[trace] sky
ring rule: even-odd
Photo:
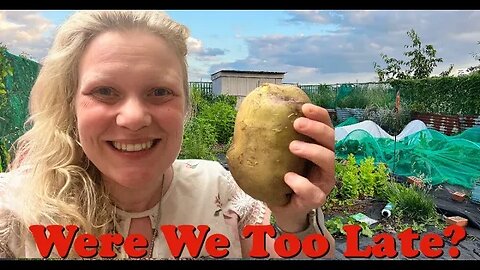
[[[165,12],[173,19],[187,26],[191,35],[188,41],[189,81],[211,81],[211,74],[224,69],[233,70],[286,72],[283,82],[306,84],[326,84],[379,81],[374,69],[374,61],[382,67],[387,67],[381,57],[381,53],[400,59],[407,59],[402,55],[407,49],[403,46],[412,44],[407,32],[413,28],[424,45],[431,44],[437,51],[437,56],[444,59],[432,73],[438,74],[454,64],[454,74],[460,70],[479,64],[472,54],[480,52],[480,11],[465,10],[455,11],[376,10],[372,11],[354,10],[317,10],[313,11],[277,10],[214,11],[200,10],[166,10]],[[74,11],[44,11],[40,10],[0,11],[0,41],[13,54],[24,54],[36,61],[41,63],[52,43],[57,28]]]

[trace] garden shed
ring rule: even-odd
[[[282,81],[286,72],[255,71],[227,70],[221,70],[211,75],[212,85],[212,91],[215,95],[224,94],[237,96],[237,104],[240,104],[244,97],[254,89],[264,83],[282,84]]]

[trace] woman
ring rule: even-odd
[[[192,255],[186,248],[181,255],[172,253],[170,240],[159,227],[166,224],[208,225],[211,233],[225,235],[229,240],[228,257],[248,257],[252,248],[252,238],[241,235],[246,225],[269,224],[272,210],[278,227],[287,232],[315,232],[314,227],[330,240],[330,255],[333,254],[333,240],[320,219],[320,229],[307,218],[311,210],[321,206],[334,184],[333,130],[327,113],[324,109],[308,104],[302,106],[305,116],[294,123],[296,130],[315,139],[318,144],[294,143],[290,145],[292,153],[310,160],[318,165],[311,170],[308,179],[292,173],[286,174],[285,181],[295,192],[288,206],[268,208],[265,204],[250,197],[238,187],[228,171],[215,162],[199,160],[177,160],[183,136],[183,129],[190,107],[186,57],[188,29],[171,20],[163,13],[151,11],[82,11],[71,16],[59,31],[32,90],[30,105],[32,127],[19,139],[14,170],[1,175],[0,198],[0,255],[8,257],[44,257],[45,250],[37,246],[40,234],[32,232],[31,225],[74,224],[79,228],[78,234],[87,233],[99,238],[103,235],[116,232],[123,236],[138,234],[146,238],[141,256],[132,256],[118,241],[113,244],[117,258],[140,257],[146,258],[199,257],[211,255],[203,245],[199,254]],[[271,256],[278,256],[273,248],[274,238],[267,236],[267,249]],[[49,257],[66,257],[65,251],[53,250]],[[76,250],[68,253],[69,257],[81,257]],[[103,257],[101,251],[91,256]]]

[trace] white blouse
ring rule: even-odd
[[[259,224],[263,221],[267,206],[262,202],[254,199],[241,190],[232,177],[229,171],[225,170],[218,162],[202,160],[176,160],[173,165],[174,176],[171,184],[159,203],[150,209],[139,213],[127,212],[117,208],[116,211],[119,222],[115,226],[118,232],[126,239],[132,218],[150,217],[152,227],[156,222],[156,216],[160,214],[159,227],[163,225],[192,225],[196,227],[200,225],[208,225],[210,229],[206,237],[216,233],[226,236],[230,243],[227,258],[242,258],[239,233],[246,224]],[[34,243],[26,243],[22,245],[16,241],[9,241],[9,249],[14,253],[15,257],[41,257]],[[153,258],[173,258],[163,232],[160,227],[154,243]],[[198,258],[209,257],[204,241]],[[190,258],[191,256],[186,246],[181,253],[181,258]],[[129,258],[122,246],[118,258]],[[4,177],[8,174],[0,174],[0,178]],[[0,247],[0,257],[2,257],[2,251]],[[179,237],[181,232],[176,232]]]

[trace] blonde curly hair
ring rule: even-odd
[[[16,153],[12,168],[23,167],[22,181],[13,199],[17,200],[18,211],[16,214],[18,221],[27,226],[34,224],[77,224],[81,231],[98,235],[110,232],[115,221],[114,208],[102,181],[98,169],[88,160],[78,142],[74,102],[75,93],[77,88],[79,61],[90,41],[100,34],[109,31],[120,31],[138,29],[163,37],[177,53],[182,63],[186,108],[190,108],[186,55],[187,51],[186,43],[189,33],[186,27],[170,19],[165,13],[156,11],[81,11],[74,14],[60,27],[51,49],[46,57],[31,93],[30,102],[31,116],[27,122],[30,128],[16,143]],[[12,223],[0,217],[0,241],[2,235],[6,236],[7,225]]]

